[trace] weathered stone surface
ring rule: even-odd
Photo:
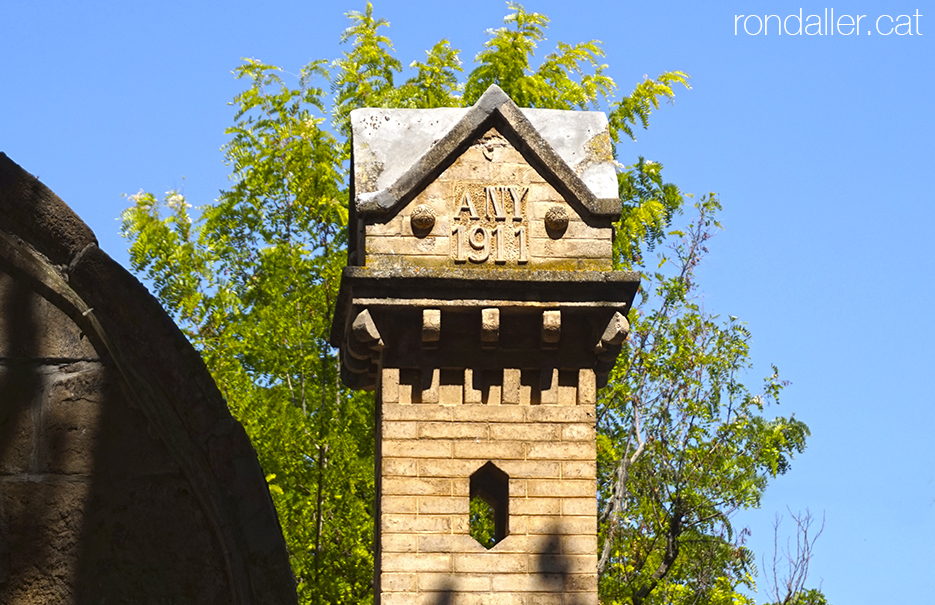
[[[227,603],[231,599],[230,588],[223,568],[224,562],[209,524],[198,506],[193,506],[195,495],[188,480],[178,474],[166,474],[143,478],[123,477],[93,488],[87,503],[83,548],[96,556],[80,558],[86,581],[81,586],[85,602],[99,602],[104,599],[128,603],[142,594],[155,602]],[[172,552],[175,559],[170,566],[166,560],[166,552]]]
[[[435,343],[441,338],[441,313],[440,309],[425,309],[423,312],[423,320],[422,337],[423,343]]]
[[[179,466],[163,442],[154,436],[155,431],[139,408],[132,408],[119,382],[119,375],[112,367],[93,362],[72,365],[53,375],[42,403],[42,434],[40,469],[42,473],[98,475],[110,476],[132,474],[146,476],[180,472]]]
[[[0,477],[0,550],[9,547],[6,556],[0,556],[0,599],[4,603],[134,602],[142,595],[156,602],[229,603],[231,598],[226,570],[210,525],[189,482],[162,443],[153,438],[140,410],[130,408],[119,386],[116,371],[98,362],[80,362],[67,365],[3,367],[0,376],[5,401],[18,398],[16,419],[30,437],[16,435],[33,449],[27,459],[20,446],[2,457],[6,476]],[[18,384],[14,375],[18,369],[22,377]]]
[[[415,207],[412,212],[410,221],[413,232],[418,235],[427,233],[434,227],[436,220],[435,213],[431,206],[422,204]]]
[[[15,233],[42,253],[54,264],[66,265],[86,246],[97,243],[93,233],[61,199],[0,151],[0,214],[4,219],[4,228]]]
[[[616,312],[605,329],[601,337],[601,341],[605,346],[612,345],[621,345],[626,338],[629,332],[629,324],[626,318],[621,313]]]
[[[0,602],[12,605],[72,603],[77,602],[77,583],[80,564],[82,530],[85,526],[85,507],[92,486],[83,481],[49,480],[32,481],[24,479],[3,478],[0,482]]]
[[[199,356],[144,287],[98,248],[90,232],[51,192],[0,153],[0,555],[0,603],[146,603],[203,604],[296,603],[294,579],[262,470],[241,426],[233,419]]]
[[[402,115],[399,110],[387,109],[363,108],[352,111],[351,117],[354,164],[354,180],[358,193],[371,193],[388,187],[401,177],[407,168],[413,164],[430,149],[432,145],[453,127],[467,110],[456,108],[442,108],[427,110],[415,110]]]
[[[536,170],[497,130],[492,129],[475,140],[453,163],[386,222],[367,222],[365,229],[365,261],[368,267],[423,266],[460,266],[485,270],[518,268],[572,270],[609,270],[612,230],[609,223],[594,222],[586,208],[565,199],[540,171]],[[440,218],[429,227],[416,233],[409,226],[416,217],[428,212]]]
[[[557,345],[560,339],[561,331],[561,310],[548,310],[543,312],[543,319],[541,336],[544,343],[551,345]]]
[[[29,473],[36,465],[38,431],[36,427],[36,419],[39,415],[40,395],[39,390],[46,380],[35,366],[21,363],[13,364],[8,363],[0,363],[0,475],[15,475]]]
[[[550,234],[554,238],[561,237],[568,226],[569,221],[568,214],[564,207],[560,205],[553,205],[546,213],[544,219],[545,225]]]
[[[361,342],[367,344],[376,341],[380,338],[379,332],[375,326],[368,310],[365,309],[356,317],[352,326],[353,332],[356,339]]]
[[[68,360],[85,359],[95,359],[99,356],[85,334],[64,312],[24,284],[15,280],[8,274],[0,271],[0,358],[42,358]]]
[[[499,340],[500,324],[500,312],[498,308],[486,308],[481,310],[481,342],[491,344],[495,343]]]
[[[115,407],[126,405],[122,400],[113,401],[113,389],[106,384],[103,371],[88,371],[67,375],[51,384],[42,406],[41,423],[41,449],[40,472],[67,475],[91,475],[95,473],[98,460],[97,442],[101,439],[103,430],[117,428],[101,426],[104,407],[109,403]]]
[[[373,193],[389,187],[404,176],[406,170],[426,154],[467,115],[470,109],[441,108],[411,110],[365,108],[352,111],[351,118],[355,162],[354,169],[357,194]],[[616,177],[613,166],[612,150],[606,115],[601,112],[565,111],[527,108],[520,110],[523,116],[564,162],[568,164],[593,192],[597,198],[615,198],[617,194]]]
[[[521,406],[508,406],[519,414],[497,415],[489,405],[457,406],[441,417],[435,405],[402,405],[383,401],[381,464],[383,470],[381,506],[383,567],[381,588],[384,599],[407,591],[424,596],[441,581],[457,578],[452,585],[457,594],[492,591],[503,596],[551,589],[556,594],[595,590],[596,549],[596,525],[594,423],[593,408],[574,407],[565,415],[535,413],[538,420],[531,422]],[[468,495],[465,479],[490,460],[510,476],[510,535],[488,552],[466,534]],[[415,589],[404,573],[415,574],[419,583]],[[521,371],[507,381],[520,382]],[[396,411],[407,408],[405,416],[396,415]],[[453,576],[442,575],[450,568]]]

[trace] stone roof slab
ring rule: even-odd
[[[592,215],[613,218],[620,215],[621,203],[617,196],[617,182],[606,116],[600,112],[585,112],[539,109],[520,109],[499,87],[492,85],[472,108],[466,109],[449,108],[429,109],[358,109],[351,113],[353,140],[353,172],[352,195],[356,211],[364,216],[392,214],[416,195],[450,164],[479,136],[490,128],[497,128],[549,182],[571,202],[578,202]]]

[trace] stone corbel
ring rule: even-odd
[[[499,308],[484,308],[481,313],[481,340],[482,348],[495,348],[499,340],[500,318],[500,312]]]
[[[423,347],[428,348],[436,348],[440,340],[441,330],[441,309],[423,309],[422,340]]]
[[[347,384],[353,388],[370,390],[376,386],[376,376],[380,355],[385,346],[380,334],[368,310],[364,308],[355,318],[347,334],[342,352],[342,376]]]
[[[542,347],[545,349],[554,349],[558,347],[561,333],[561,310],[548,310],[543,311],[541,337]]]
[[[627,338],[630,328],[628,321],[624,315],[617,311],[611,318],[606,327],[598,343],[595,348],[596,353],[601,350],[607,350],[615,347],[619,348]]]
[[[606,384],[607,375],[615,364],[621,348],[629,333],[630,327],[626,317],[617,310],[610,319],[594,349],[597,359],[595,370],[597,377],[597,387],[599,388]]]

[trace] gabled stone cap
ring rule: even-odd
[[[466,147],[490,128],[496,128],[564,197],[580,202],[592,215],[616,218],[621,210],[607,119],[604,113],[542,109],[520,109],[497,85],[492,85],[472,108],[402,109],[363,108],[351,112],[353,150],[352,163],[353,176],[352,193],[357,212],[361,215],[391,215],[416,195],[461,154]]]

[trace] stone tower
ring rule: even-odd
[[[495,85],[471,109],[363,109],[352,112],[353,144],[349,252],[331,338],[341,352],[343,382],[352,388],[377,390],[377,473],[376,596],[381,604],[597,604],[597,529],[595,435],[595,394],[607,378],[628,331],[627,314],[639,282],[638,274],[612,271],[613,222],[621,212],[606,116],[597,112],[520,109]],[[472,525],[487,517],[485,544],[472,536]],[[481,514],[469,515],[472,500],[479,500]]]

